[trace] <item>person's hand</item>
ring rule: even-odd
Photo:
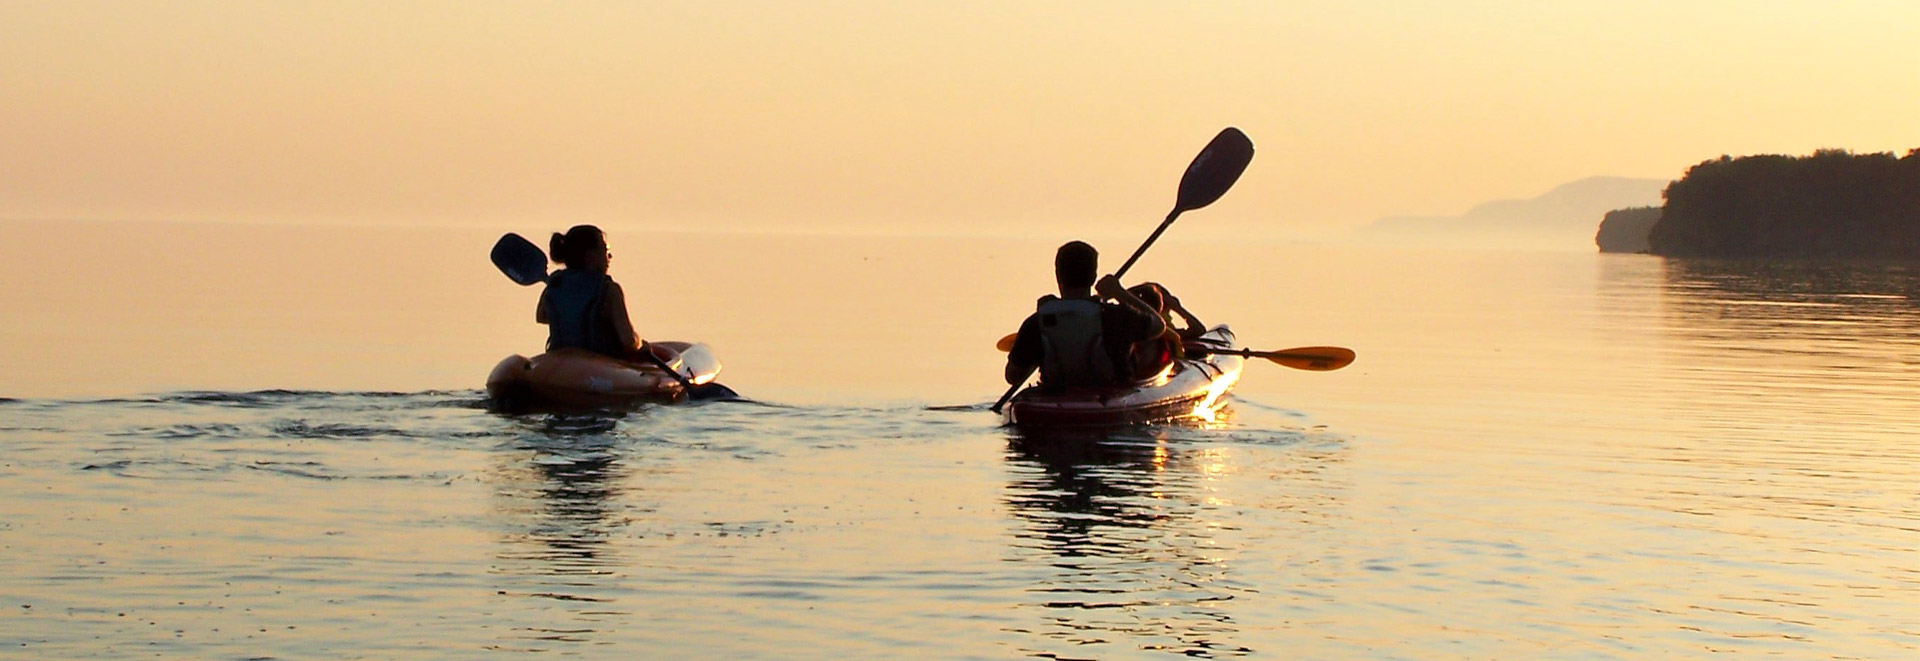
[[[1095,291],[1104,297],[1112,299],[1120,299],[1127,294],[1126,289],[1115,275],[1109,274],[1098,280],[1095,287]]]
[[[1162,288],[1161,293],[1167,309],[1182,309],[1183,307],[1179,299]]]

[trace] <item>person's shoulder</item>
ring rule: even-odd
[[[1114,302],[1103,302],[1102,311],[1102,318],[1111,322],[1122,322],[1132,325],[1143,325],[1152,317],[1151,313],[1127,305]]]
[[[1035,311],[1031,312],[1023,319],[1017,332],[1022,335],[1037,331],[1041,313],[1038,308],[1052,301],[1058,300],[1058,296],[1047,295],[1039,298],[1036,302]]]
[[[591,271],[563,267],[550,273],[547,280],[551,284],[583,282],[592,282]]]

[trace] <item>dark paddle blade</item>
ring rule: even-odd
[[[1222,130],[1194,159],[1181,180],[1176,208],[1181,211],[1195,210],[1213,203],[1230,189],[1248,166],[1254,154],[1254,148],[1249,138],[1237,128],[1229,127]]]
[[[526,239],[514,233],[509,233],[502,236],[493,247],[490,256],[494,265],[516,283],[525,286],[531,285],[545,281],[547,274],[547,257],[543,251]]]
[[[745,397],[728,387],[716,382],[694,385],[687,389],[688,401],[748,401]]]
[[[1220,132],[1192,161],[1182,178],[1175,207],[1139,248],[1113,274],[1123,276],[1183,212],[1204,207],[1217,200],[1235,184],[1250,162],[1254,152],[1250,139],[1237,128],[1227,127]]]

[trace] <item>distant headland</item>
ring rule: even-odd
[[[1665,205],[1646,234],[1647,252],[1667,256],[1754,257],[1825,257],[1920,258],[1920,148],[1900,158],[1891,153],[1854,154],[1844,150],[1820,150],[1809,156],[1760,155],[1737,158],[1726,156],[1697,164],[1665,189]],[[1611,236],[1608,228],[1616,219],[1610,212],[1596,239],[1604,252],[1631,239],[1631,230],[1624,215]],[[1645,210],[1617,210],[1644,219]]]
[[[1648,239],[1651,228],[1661,219],[1663,208],[1656,206],[1645,206],[1609,211],[1605,215],[1594,238],[1601,253],[1646,253],[1651,251]]]

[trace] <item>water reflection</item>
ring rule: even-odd
[[[1618,503],[1683,516],[1666,521],[1667,535],[1639,545],[1638,551],[1692,563],[1702,586],[1743,586],[1697,597],[1696,609],[1724,619],[1696,625],[1705,630],[1789,629],[1824,619],[1894,628],[1872,603],[1913,587],[1910,557],[1920,455],[1911,442],[1920,430],[1920,271],[1900,264],[1647,259],[1603,271],[1602,292],[1615,312],[1644,312],[1639,318],[1623,314],[1608,331],[1616,339],[1642,338],[1644,351],[1619,351],[1639,381],[1619,391],[1645,408],[1614,426],[1643,428],[1639,433],[1615,433],[1593,446],[1596,458],[1633,489],[1619,491]],[[1651,300],[1649,307],[1618,303]]]
[[[1717,428],[1714,435],[1749,435],[1801,429],[1822,435],[1837,431],[1911,430],[1909,422],[1920,415],[1920,393],[1910,385],[1920,381],[1920,272],[1901,264],[1642,259],[1604,260],[1600,283],[1608,361],[1622,366],[1618,391],[1645,393],[1644,399],[1679,422],[1705,421]],[[1680,432],[1702,431],[1681,426]]]
[[[1851,400],[1856,404],[1904,403],[1906,413],[1920,413],[1912,389],[1896,385],[1920,381],[1920,273],[1905,265],[1889,264],[1666,260],[1662,290],[1663,323],[1683,371],[1702,372],[1738,387],[1733,391],[1751,395],[1755,386],[1802,401],[1835,389],[1869,397]]]
[[[507,641],[497,649],[536,651],[554,643],[587,644],[609,633],[632,612],[619,608],[615,594],[626,577],[621,568],[627,564],[612,540],[632,521],[623,502],[629,490],[622,486],[632,474],[621,437],[615,433],[619,418],[608,416],[553,416],[528,416],[529,431],[502,448],[494,468],[496,509],[502,525],[502,544],[491,572],[501,579],[498,594],[511,599],[546,601],[548,607],[519,610],[552,613],[556,621],[520,623],[504,634]]]
[[[1920,273],[1913,265],[1900,263],[1741,260],[1697,260],[1661,259],[1668,286],[1683,289],[1709,289],[1748,300],[1789,301],[1811,297],[1836,299],[1863,298],[1904,299],[1911,307],[1920,291]]]
[[[1772,344],[1769,348],[1793,350],[1795,342],[1810,348],[1834,349],[1822,344],[1839,341],[1857,347],[1889,341],[1910,350],[1916,335],[1915,321],[1920,319],[1920,274],[1905,265],[1884,264],[1666,260],[1663,295],[1676,322],[1673,327],[1712,340],[1764,341]]]
[[[1201,657],[1244,655],[1253,651],[1235,640],[1240,629],[1225,603],[1250,593],[1220,550],[1203,483],[1220,469],[1221,457],[1187,445],[1169,427],[1065,432],[1012,431],[1007,458],[1014,472],[1004,500],[1022,527],[1010,561],[1043,568],[1030,590],[1034,599],[1024,607],[1042,609],[1040,631],[1023,631],[1051,644],[1101,657],[1141,650],[1167,651]],[[1055,655],[1055,649],[1031,650],[1027,653]]]

